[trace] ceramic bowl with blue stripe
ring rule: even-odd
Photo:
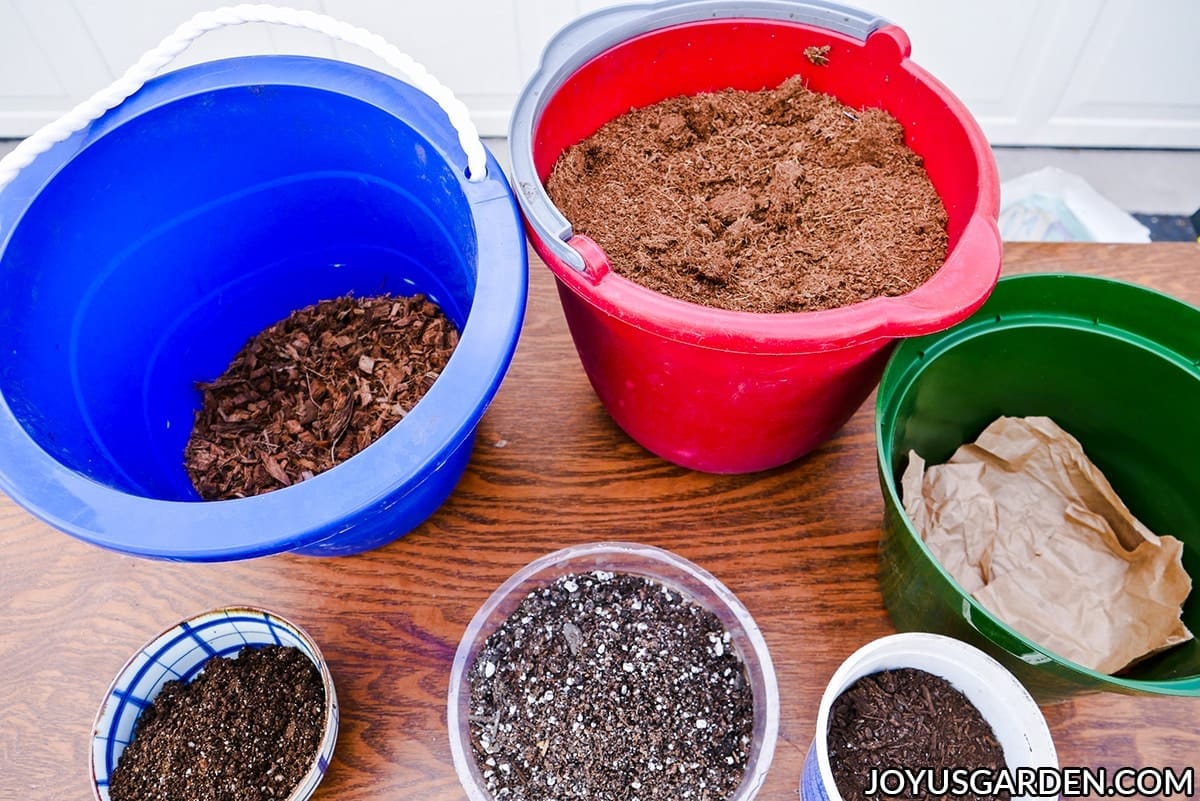
[[[119,672],[102,703],[93,728],[92,747],[92,770],[96,800],[110,801],[109,786],[110,778],[125,748],[131,742],[140,713],[151,704],[169,680],[191,681],[211,657],[235,657],[242,648],[275,645],[295,647],[308,656],[319,670],[326,698],[324,730],[313,764],[288,797],[286,801],[302,801],[309,798],[325,774],[336,743],[339,717],[334,685],[326,662],[314,641],[298,626],[272,612],[250,607],[228,607],[206,612],[187,619],[162,633],[138,651]]]

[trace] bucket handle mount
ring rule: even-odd
[[[145,54],[118,79],[31,135],[0,160],[0,190],[41,154],[80,131],[131,96],[205,33],[221,28],[255,22],[275,24],[311,30],[360,47],[383,60],[413,86],[426,94],[440,106],[457,132],[459,141],[467,157],[467,177],[474,183],[486,178],[486,153],[466,105],[421,65],[376,34],[325,15],[309,11],[262,4],[241,4],[198,13]]]

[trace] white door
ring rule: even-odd
[[[994,144],[1126,147],[1200,147],[1200,3],[1187,0],[871,0],[869,8],[902,26],[912,41],[913,58],[949,86],[970,108]],[[23,137],[115,77],[191,13],[218,5],[220,0],[0,0],[0,137]],[[441,0],[437,3],[376,0],[288,0],[292,6],[321,11],[375,31],[424,64],[466,102],[484,135],[504,135],[511,107],[551,34],[578,14],[612,4],[599,0]],[[348,47],[327,43],[314,34],[249,26],[209,34],[180,59],[180,64],[238,53],[297,52],[345,58],[380,67]]]
[[[997,2],[934,0],[873,0],[872,9],[896,22],[907,32],[912,43],[912,58],[949,86],[970,108],[993,144],[1067,146],[1200,148],[1200,4],[1192,0],[1008,0]]]

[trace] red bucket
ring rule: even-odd
[[[560,31],[546,47],[541,65],[516,104],[510,138],[513,177],[531,241],[557,279],[564,312],[585,371],[608,413],[632,438],[657,455],[688,468],[717,473],[753,472],[784,464],[809,452],[843,425],[876,384],[895,340],[944,329],[967,317],[984,302],[997,281],[1002,248],[996,223],[1000,191],[995,163],[984,135],[963,105],[944,86],[909,59],[910,43],[901,29],[853,9],[818,2],[687,0],[680,2],[615,7],[584,17]],[[904,126],[907,145],[920,156],[949,216],[947,260],[929,281],[907,295],[874,299],[829,311],[761,314],[715,309],[677,300],[637,285],[612,271],[605,252],[586,236],[576,235],[542,188],[560,154],[624,112],[671,97],[727,89],[757,90],[774,86],[799,73],[808,87],[854,107],[882,107]],[[804,57],[805,48],[830,46],[827,65],[817,66]]]

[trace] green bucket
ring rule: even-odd
[[[1075,275],[1047,274],[1003,278],[986,304],[968,320],[947,331],[902,342],[888,363],[877,396],[876,430],[880,477],[886,507],[881,547],[881,590],[892,621],[900,631],[931,631],[959,637],[988,651],[1015,673],[1040,701],[1052,702],[1084,692],[1105,690],[1131,694],[1200,696],[1200,644],[1195,640],[1140,662],[1117,677],[1098,673],[1043,649],[993,616],[958,585],[928,551],[903,510],[898,483],[912,449],[932,464],[943,462],[998,416],[1048,416],[1077,438],[1134,514],[1156,533],[1174,535],[1185,543],[1183,564],[1195,581],[1200,575],[1200,422],[1200,310],[1166,295],[1123,282]],[[1200,588],[1195,589],[1185,604],[1183,618],[1192,632],[1200,635]]]

